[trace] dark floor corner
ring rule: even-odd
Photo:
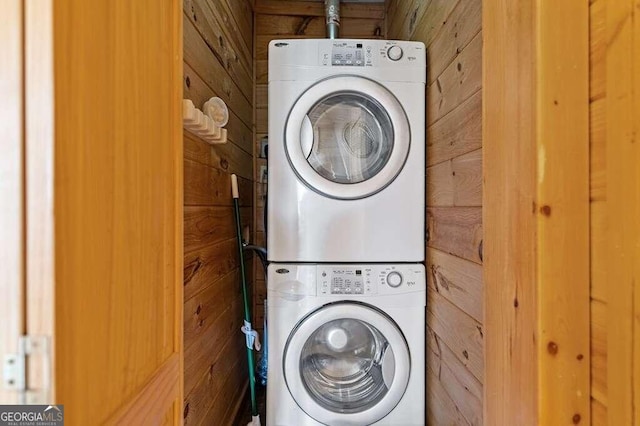
[[[252,420],[251,413],[251,403],[248,389],[245,395],[244,394],[243,402],[239,409],[235,419],[233,422],[233,426],[245,426]],[[266,425],[266,387],[258,384],[256,388],[256,395],[259,415],[260,415],[261,424]]]

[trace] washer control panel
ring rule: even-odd
[[[317,265],[317,274],[316,278],[318,295],[371,295],[404,293],[424,290],[426,286],[424,265],[420,264],[368,264],[366,265]]]
[[[338,267],[325,267],[318,265],[318,272],[317,281],[319,284],[319,294],[345,294],[349,295],[354,294],[370,294],[372,291],[371,278],[371,268],[349,267],[344,266]]]
[[[357,42],[338,42],[333,44],[331,55],[331,65],[336,66],[364,66],[367,60],[371,65],[371,55],[369,55],[365,61],[365,51],[363,43]]]

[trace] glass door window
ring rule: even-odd
[[[311,136],[311,149],[307,160],[315,171],[330,181],[345,184],[359,183],[369,179],[382,170],[387,163],[393,150],[393,126],[389,116],[377,101],[357,92],[333,93],[315,104],[307,116],[308,125],[303,125],[301,138],[304,144]],[[310,126],[312,134],[308,135]]]
[[[377,404],[386,394],[392,381],[395,361],[392,350],[387,340],[376,328],[365,322],[353,319],[344,318],[332,321],[320,327],[309,337],[304,345],[300,360],[300,372],[305,388],[319,404],[329,410],[342,413],[351,413],[363,411]],[[387,377],[385,382],[385,372]]]
[[[382,190],[394,180],[401,171],[409,153],[411,134],[407,116],[397,98],[384,86],[366,78],[354,76],[339,76],[322,80],[308,88],[294,104],[287,119],[284,136],[286,152],[291,166],[299,178],[311,189],[325,196],[338,199],[356,199],[368,197]]]
[[[387,314],[372,306],[357,302],[336,302],[322,307],[307,316],[296,326],[289,337],[284,354],[284,374],[288,389],[297,404],[311,417],[324,424],[339,423],[345,425],[373,424],[392,411],[401,399],[407,387],[411,369],[411,360],[408,346],[403,334],[396,324]]]

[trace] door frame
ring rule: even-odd
[[[551,0],[499,1],[483,1],[483,154],[484,192],[483,196],[485,349],[484,424],[590,424],[590,354],[589,145],[589,2],[560,2]]]
[[[0,160],[0,199],[2,203],[0,210],[0,293],[2,297],[0,303],[0,321],[3,331],[0,335],[0,362],[4,362],[4,356],[8,354],[18,354],[18,338],[24,334],[24,281],[25,277],[24,264],[24,238],[23,160],[24,156],[23,121],[23,0],[0,0],[0,46],[0,92],[0,133],[3,139]],[[5,390],[4,377],[0,382],[0,404],[14,404],[20,402],[17,392]]]
[[[54,194],[54,95],[53,0],[24,0],[24,40],[25,152],[25,245],[26,285],[25,289],[26,323],[26,335],[31,336],[47,336],[49,349],[48,368],[44,369],[41,357],[27,357],[29,390],[37,390],[41,393],[34,402],[44,404],[56,402],[55,387],[55,305]]]

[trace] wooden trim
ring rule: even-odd
[[[21,0],[1,0],[0,5],[0,90],[1,95],[0,100],[0,134],[2,138],[2,153],[0,157],[0,199],[2,203],[0,210],[0,291],[2,297],[0,304],[0,321],[3,331],[0,337],[0,360],[5,354],[18,352],[18,337],[24,333],[23,309],[24,295],[23,193],[24,189],[23,174],[23,59],[23,7]],[[17,404],[17,394],[0,387],[0,404]]]
[[[608,424],[613,425],[639,424],[640,420],[640,330],[640,283],[640,221],[640,147],[638,141],[640,134],[640,104],[639,51],[640,27],[636,5],[638,1],[628,0],[606,1],[606,157],[607,230],[607,277],[610,288],[607,293],[608,302],[607,321],[607,354]]]
[[[484,39],[483,62],[483,168],[484,181],[483,202],[483,223],[484,229],[483,258],[485,353],[484,406],[484,425],[531,425],[538,424],[536,343],[536,322],[535,215],[531,213],[535,206],[535,70],[533,66],[535,57],[534,37],[535,17],[532,0],[517,3],[507,0],[483,1],[483,35]]]
[[[562,2],[547,0],[538,2],[536,121],[537,183],[537,255],[538,374],[539,424],[590,424],[590,331],[589,142],[589,2]]]
[[[633,329],[633,352],[632,359],[634,364],[632,389],[634,389],[633,399],[632,403],[634,408],[633,418],[635,423],[640,423],[640,263],[637,259],[640,259],[640,223],[638,219],[640,215],[640,166],[640,147],[636,142],[633,146],[634,152],[633,156],[626,157],[625,163],[635,172],[635,177],[631,177],[636,186],[625,186],[628,195],[632,197],[635,214],[630,213],[632,232],[635,239],[635,250],[629,257],[636,260],[633,264],[633,282],[632,293],[634,297],[633,303],[634,309],[632,313]],[[636,0],[636,6],[633,21],[633,43],[630,56],[633,60],[633,86],[632,91],[634,95],[632,112],[633,116],[635,143],[640,136],[640,3]]]
[[[55,305],[54,244],[54,101],[53,24],[53,0],[25,0],[25,121],[26,237],[26,326],[28,335],[52,336],[50,365],[55,365],[54,314]],[[30,383],[55,383],[55,373],[53,368],[50,377],[42,377],[42,373],[35,364],[29,367]],[[55,386],[51,386],[50,401],[56,401]]]
[[[546,424],[589,423],[589,252],[588,73],[588,4],[584,2],[527,1],[517,3],[502,0],[483,2],[484,64],[483,71],[484,211],[485,355],[484,424]]]
[[[182,119],[182,105],[183,91],[182,87],[183,73],[183,17],[182,12],[183,4],[182,0],[173,0],[173,25],[172,52],[174,52],[173,75],[173,83],[174,89],[172,107],[173,105],[174,157],[175,185],[174,190],[175,194],[174,207],[175,211],[174,218],[176,222],[175,231],[174,257],[175,269],[174,285],[175,290],[174,305],[174,350],[178,359],[178,379],[177,390],[174,396],[173,425],[182,425],[184,421],[183,417],[184,385],[184,287],[183,283],[184,273],[184,180],[183,159],[184,145]]]
[[[180,380],[175,379],[180,375],[181,363],[181,358],[180,354],[173,354],[152,375],[152,379],[138,392],[135,393],[136,397],[112,416],[104,423],[107,425],[128,425],[159,424],[169,410],[172,409],[174,402],[180,393]],[[177,416],[182,413],[178,410]]]

